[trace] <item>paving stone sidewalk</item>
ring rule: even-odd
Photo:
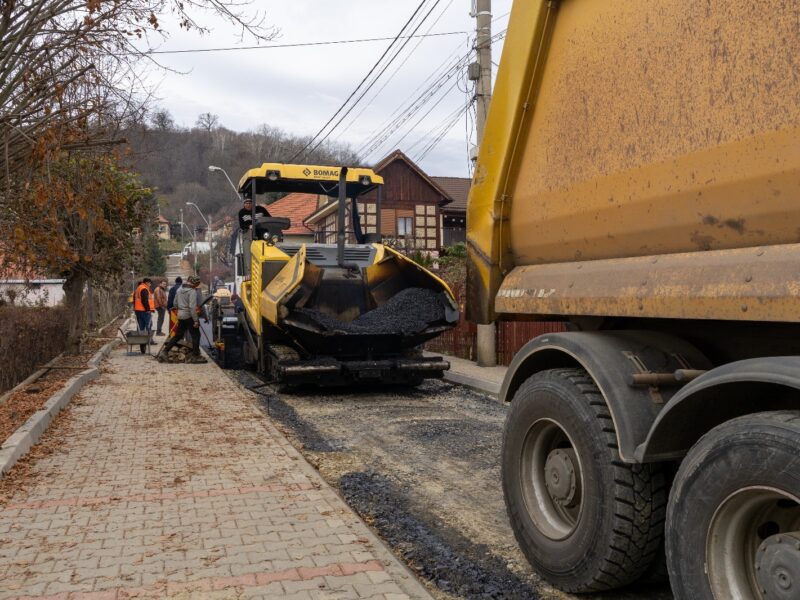
[[[74,399],[68,416],[59,420],[43,442],[54,450],[38,459],[23,478],[25,483],[0,510],[0,599],[31,598],[100,600],[144,597],[197,598],[373,598],[378,599],[429,598],[428,594],[254,405],[251,395],[237,386],[213,363],[202,365],[158,365],[151,357],[126,356],[124,349],[117,349],[103,365],[104,375]]]

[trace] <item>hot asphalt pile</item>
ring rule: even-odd
[[[395,334],[412,335],[425,330],[429,325],[445,318],[445,301],[442,293],[422,288],[408,288],[398,293],[381,306],[365,313],[349,323],[341,321],[329,315],[314,309],[297,309],[299,313],[306,315],[328,331],[357,334]]]

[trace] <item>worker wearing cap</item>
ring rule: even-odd
[[[174,305],[177,310],[178,323],[174,334],[167,341],[158,356],[159,361],[166,361],[169,352],[184,336],[187,331],[190,333],[192,341],[192,350],[187,359],[187,363],[203,363],[207,362],[200,354],[200,325],[199,320],[200,314],[198,310],[197,290],[201,284],[198,276],[190,276],[187,281],[177,292],[175,296]]]
[[[244,198],[243,207],[238,214],[239,226],[242,231],[248,231],[252,225],[253,215],[252,217],[253,205],[253,201],[249,198]],[[256,218],[261,217],[269,217],[270,215],[265,207],[258,205],[255,208],[255,214]]]

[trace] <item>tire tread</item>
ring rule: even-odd
[[[667,487],[663,473],[657,465],[630,465],[620,459],[615,427],[606,402],[595,383],[585,370],[578,368],[560,368],[542,372],[530,378],[520,387],[520,392],[538,378],[543,377],[558,379],[569,384],[578,392],[592,412],[597,423],[597,430],[605,439],[599,440],[598,446],[608,448],[610,465],[613,470],[613,521],[610,527],[612,537],[603,549],[593,579],[579,587],[559,586],[567,592],[600,592],[627,585],[638,579],[649,570],[663,543],[667,498]],[[512,525],[521,522],[511,506],[507,505],[508,512]],[[513,529],[518,538],[525,537],[516,524]],[[651,510],[637,511],[635,506],[649,506]]]

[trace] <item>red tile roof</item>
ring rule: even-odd
[[[291,227],[283,233],[291,235],[305,235],[314,234],[313,230],[308,228],[304,223],[305,219],[316,211],[318,198],[317,194],[297,193],[292,193],[268,205],[268,209],[271,215],[275,217],[288,217],[291,221]]]

